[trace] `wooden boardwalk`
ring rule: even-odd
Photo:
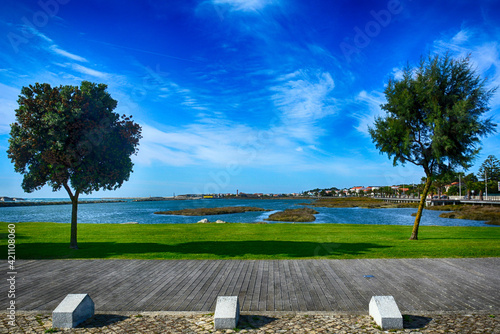
[[[366,313],[371,295],[393,295],[402,312],[437,312],[500,311],[500,258],[484,258],[480,259],[406,259],[326,260],[219,260],[215,261],[177,260],[18,260],[16,264],[18,271],[16,279],[16,305],[19,311],[52,311],[68,293],[88,293],[94,301],[98,311],[200,311],[213,312],[217,295],[238,295],[243,312],[284,311],[323,311],[347,313]],[[0,305],[8,305],[7,284],[3,283],[0,294]]]

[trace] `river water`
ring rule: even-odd
[[[302,203],[311,202],[303,199],[298,200],[234,199],[202,199],[198,200],[188,200],[137,202],[129,201],[118,203],[80,204],[78,208],[78,223],[116,223],[137,222],[141,224],[158,224],[162,223],[181,224],[195,223],[205,217],[213,222],[218,219],[229,222],[242,223],[248,223],[264,221],[271,213],[289,208],[300,208]],[[319,212],[316,216],[315,224],[334,224],[338,223],[349,224],[413,225],[414,218],[410,215],[418,210],[416,209],[403,208],[397,209],[332,208],[321,208],[314,208]],[[69,223],[71,219],[71,205],[48,205],[44,206],[16,207],[0,207],[0,221],[7,222],[46,222]],[[157,211],[176,210],[191,208],[226,207],[224,206],[251,206],[274,210],[269,212],[252,212],[210,216],[193,217],[153,214]],[[490,226],[481,221],[439,218],[440,211],[425,210],[420,225],[427,226],[433,225],[444,226]],[[53,199],[40,199],[44,200],[53,201]]]

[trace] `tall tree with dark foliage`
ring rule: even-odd
[[[471,65],[469,58],[454,60],[449,55],[421,58],[419,67],[414,69],[409,66],[405,68],[402,80],[390,79],[384,93],[388,102],[380,107],[387,112],[385,116],[376,118],[374,125],[369,131],[373,141],[381,153],[386,153],[395,165],[409,162],[422,167],[426,176],[426,182],[419,206],[410,240],[417,240],[419,224],[426,198],[434,176],[459,168],[468,169],[479,151],[480,138],[494,132],[496,126],[491,119],[482,119],[483,115],[490,109],[488,103],[496,89],[485,89],[486,82],[477,75]]]
[[[137,153],[142,128],[125,115],[121,116],[113,111],[118,103],[109,95],[106,84],[99,84],[83,81],[80,86],[66,86],[52,87],[48,84],[36,84],[22,88],[18,101],[19,106],[16,112],[16,122],[11,125],[8,156],[14,164],[15,171],[24,175],[22,187],[27,193],[38,190],[47,184],[55,191],[65,188],[72,202],[72,211],[70,248],[77,249],[77,221],[78,199],[80,194],[89,194],[100,189],[115,190],[128,180],[133,167],[131,155]]]

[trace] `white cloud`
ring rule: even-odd
[[[142,124],[143,132],[143,138],[141,141],[141,149],[138,157],[141,163],[149,164],[155,161],[159,161],[165,164],[177,166],[207,164],[224,164],[229,162],[229,160],[236,160],[243,162],[241,155],[244,151],[238,152],[238,142],[252,131],[245,126],[234,124],[228,122],[228,124],[210,124],[196,123],[180,128],[169,128],[163,131],[146,124]]]
[[[448,52],[448,51],[452,52],[456,55],[463,57],[467,55],[467,48],[463,44],[468,41],[473,34],[473,32],[467,29],[463,29],[453,36],[454,37],[434,41],[434,48],[440,53]]]
[[[356,97],[355,101],[362,106],[362,112],[353,114],[353,117],[357,118],[359,122],[355,128],[360,132],[366,136],[369,136],[368,128],[373,125],[376,117],[385,114],[380,107],[380,105],[385,103],[386,101],[384,94],[382,92],[374,91],[368,93],[363,90]]]
[[[471,29],[463,28],[452,37],[435,41],[434,45],[436,52],[442,53],[449,50],[455,58],[464,58],[470,54],[471,63],[481,77],[488,79],[488,88],[500,87],[500,43],[497,41],[499,36],[493,41],[488,37],[483,36],[480,32]],[[500,94],[497,92],[491,100],[491,106],[495,108],[500,106]]]
[[[20,88],[11,87],[4,84],[0,83],[0,135],[2,135],[10,133],[10,126],[15,120],[15,110],[18,106],[16,102],[19,94],[20,94]]]
[[[269,5],[277,4],[279,2],[275,0],[211,0],[212,4],[217,6],[224,5],[229,5],[232,10],[241,11],[256,11],[260,10]]]
[[[101,78],[105,78],[109,75],[106,73],[102,72],[77,64],[71,64],[71,67],[76,71],[80,73],[96,77]]]
[[[40,38],[49,43],[53,43],[53,40],[42,33],[38,30],[31,26],[27,25],[23,25],[22,31],[23,30],[25,30],[34,35]]]
[[[461,29],[451,40],[451,44],[458,45],[459,45],[468,41],[471,35],[471,31],[465,29]]]
[[[394,67],[392,70],[392,77],[396,80],[402,80],[403,78],[404,70],[400,68]]]
[[[71,53],[59,48],[57,45],[52,45],[50,48],[51,51],[57,54],[70,59],[81,62],[88,62],[88,60],[82,57]]]
[[[334,99],[330,96],[335,86],[334,81],[328,72],[310,74],[305,71],[297,71],[277,78],[280,84],[270,89],[275,93],[271,98],[278,110],[281,123],[278,127],[289,136],[309,143],[313,143],[320,136],[324,133],[318,121],[323,118],[335,113]]]
[[[274,102],[278,116],[273,120],[269,120],[267,127],[256,127],[236,121],[228,120],[220,110],[216,110],[199,100],[204,101],[204,97],[171,81],[166,85],[167,89],[158,89],[159,92],[172,92],[177,99],[177,105],[203,111],[197,114],[197,120],[190,124],[178,127],[156,127],[143,123],[143,137],[136,163],[149,165],[155,162],[166,165],[179,166],[197,165],[222,166],[235,163],[241,166],[255,165],[262,166],[285,166],[297,168],[311,164],[310,156],[317,153],[326,154],[316,146],[318,137],[326,132],[321,126],[320,121],[334,112],[333,100],[330,95],[334,88],[334,81],[328,72],[317,72],[298,71],[278,77],[272,87],[263,89],[264,96]]]
[[[272,130],[261,130],[231,121],[220,119],[215,120],[205,118],[197,122],[183,127],[169,128],[161,130],[148,124],[142,124],[143,134],[137,159],[137,163],[148,165],[157,162],[165,165],[178,166],[196,165],[219,166],[226,166],[231,163],[240,166],[256,165],[261,166],[280,166],[297,164],[299,157],[296,144],[284,138]]]

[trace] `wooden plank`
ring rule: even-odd
[[[241,306],[243,311],[250,311],[252,308],[252,304],[254,303],[254,299],[259,297],[254,296],[256,295],[255,291],[258,271],[258,266],[260,261],[252,261],[250,271],[248,277],[247,287],[243,304]]]
[[[268,277],[267,288],[268,290],[265,296],[266,302],[266,311],[275,311],[275,300],[276,292],[274,288],[275,286],[274,267],[275,261],[266,261],[266,262],[268,266]]]
[[[251,302],[251,296],[253,287],[252,282],[253,269],[257,261],[253,260],[247,261],[247,270],[241,287],[239,297],[240,295],[241,310],[246,311],[250,310]]]
[[[107,275],[104,275],[101,280],[102,284],[104,279],[108,280],[112,282],[112,287],[106,293],[106,301],[100,307],[101,309],[106,310],[122,311],[127,309],[130,298],[135,293],[134,289],[139,281],[140,283],[147,285],[148,275],[148,271],[143,262],[136,260],[128,263],[124,262],[120,271],[115,271]]]
[[[401,308],[417,312],[450,311],[486,311],[500,308],[500,260],[493,258],[480,259],[409,259],[365,260],[276,260],[265,261],[245,260],[196,261],[192,260],[66,260],[18,260],[16,264],[18,268],[17,305],[21,311],[52,311],[67,293],[89,292],[99,311],[209,311],[214,307],[217,294],[239,295],[243,311],[334,311],[355,312],[366,311],[368,298],[376,294],[390,294],[394,296]],[[7,294],[0,294],[0,303],[8,303]],[[362,274],[373,274],[376,278],[367,280]]]
[[[200,296],[202,295],[204,287],[206,287],[207,282],[212,271],[209,269],[214,269],[212,261],[204,261],[203,265],[200,265],[199,268],[193,275],[194,276],[191,280],[191,287],[189,291],[184,296],[184,300],[181,304],[177,309],[202,310],[203,305],[201,305],[200,300]]]
[[[283,298],[282,279],[281,274],[282,276],[281,268],[282,270],[281,261],[273,261],[273,279],[274,301],[274,311],[282,311],[284,310],[283,305]]]
[[[316,260],[301,262],[304,266],[305,271],[308,275],[307,279],[310,283],[310,289],[314,295],[313,297],[316,302],[315,310],[328,310],[331,306],[329,301],[333,299],[329,290],[325,284],[322,278],[322,274],[323,272],[320,267],[320,263]]]
[[[263,273],[263,269],[264,261],[257,261],[256,273],[255,278],[254,286],[254,290],[252,294],[252,298],[251,302],[250,311],[260,310],[259,309],[259,301],[261,294],[262,277]]]
[[[484,297],[492,302],[498,299],[499,293],[498,285],[500,287],[500,277],[495,275],[494,271],[492,270],[496,265],[500,266],[500,261],[497,263],[492,262],[492,266],[484,268],[484,273],[489,272],[490,278],[476,269],[474,262],[469,261],[467,262],[461,262],[462,266],[454,261],[454,259],[443,259],[441,265],[441,266],[446,265],[446,269],[454,276],[458,277],[460,280],[460,284],[466,284],[471,288],[481,291]]]
[[[346,278],[347,278],[344,282],[351,290],[356,291],[358,296],[357,299],[358,304],[357,308],[364,311],[368,311],[368,305],[370,300],[372,296],[376,294],[372,286],[366,278],[365,279],[363,275],[370,274],[370,268],[365,268],[360,266],[359,260],[349,260],[349,266],[344,268],[346,272]]]
[[[289,301],[288,299],[289,306],[287,307],[291,310],[299,311],[299,301],[298,290],[294,283],[291,271],[291,267],[293,264],[293,260],[285,260],[284,262],[283,260],[285,280],[286,283],[285,288],[287,289],[288,293]]]
[[[147,311],[159,310],[166,311],[172,311],[172,305],[178,290],[182,288],[186,284],[190,282],[186,279],[190,272],[197,268],[196,271],[203,270],[204,265],[209,266],[211,262],[205,261],[201,261],[195,264],[181,260],[181,266],[170,271],[168,276],[169,284],[165,285],[163,289],[159,290],[157,294],[150,298],[148,302],[144,306]]]
[[[240,307],[241,308],[245,296],[244,287],[246,277],[250,267],[250,262],[247,260],[240,260],[239,262],[239,266],[237,270],[237,277],[235,274],[235,284],[233,284],[233,289],[228,294],[233,296],[237,296],[239,297]]]
[[[152,287],[148,290],[144,288],[144,294],[138,294],[136,298],[132,300],[132,304],[134,304],[137,309],[145,309],[154,299],[154,297],[171,285],[174,281],[178,279],[177,274],[180,268],[185,268],[185,262],[181,261],[157,261],[160,263],[155,263],[155,266],[157,266],[156,276],[152,283]]]
[[[299,278],[300,269],[298,266],[297,260],[290,260],[290,272],[291,286],[293,286],[295,294],[295,300],[297,301],[298,311],[307,311],[312,300],[309,294],[307,293],[303,284]]]
[[[261,261],[259,262],[263,265],[260,269],[261,273],[262,273],[259,294],[259,300],[257,305],[256,310],[267,310],[267,302],[269,287],[269,261]]]
[[[318,260],[319,266],[321,269],[320,276],[326,291],[328,291],[329,306],[327,310],[337,311],[341,310],[346,311],[352,309],[350,301],[347,297],[342,287],[339,283],[338,277],[336,274],[328,264],[327,260]]]
[[[303,295],[305,296],[306,308],[307,311],[312,311],[319,310],[320,306],[318,302],[320,301],[319,296],[317,292],[317,286],[313,286],[313,282],[310,273],[304,265],[311,261],[300,261],[296,260],[298,261],[294,261],[296,270],[297,278],[297,283],[301,288]]]
[[[203,294],[203,288],[206,284],[202,285],[199,283],[210,281],[210,284],[214,284],[214,280],[218,280],[221,274],[219,271],[214,278],[207,276],[201,276],[198,272],[194,272],[191,270],[189,270],[186,276],[183,280],[185,283],[182,287],[175,290],[175,297],[173,299],[169,308],[173,311],[180,311],[184,309],[183,306],[186,308],[190,301],[195,301],[197,304],[200,299],[200,294]],[[217,262],[217,265],[214,271],[208,271],[207,273],[210,275],[216,271],[218,266],[220,266],[222,270],[224,266],[224,262]],[[202,304],[197,306],[200,308],[203,308]],[[214,264],[210,261],[207,261],[208,264]]]
[[[455,298],[448,290],[443,288],[449,285],[433,274],[433,268],[417,261],[408,261],[401,264],[403,270],[411,271],[414,277],[418,277],[417,281],[418,285],[410,292],[414,294],[419,294],[425,298],[428,303],[433,305],[432,311],[436,310],[445,309],[443,310],[449,309],[452,305],[451,301],[460,304],[460,309],[468,309],[468,307]]]
[[[224,266],[223,261],[219,260],[213,262],[216,267],[214,271],[210,274],[209,278],[208,278],[210,282],[206,282],[210,284],[205,285],[205,289],[202,290],[202,296],[200,302],[201,310],[208,310],[212,312],[215,311],[216,298],[217,296],[215,294],[218,290],[217,286],[219,275]]]
[[[23,293],[19,294],[19,302],[24,305],[27,309],[40,309],[46,307],[55,308],[64,297],[70,293],[92,291],[92,284],[97,285],[102,279],[101,272],[98,268],[91,270],[97,265],[105,269],[105,263],[92,261],[72,260],[68,262],[64,261],[44,261],[43,270],[39,271],[31,278],[32,284],[36,284],[36,288],[28,290],[31,302],[27,303],[22,299]],[[52,291],[52,286],[59,286],[59,289]],[[85,277],[80,277],[79,273],[86,273]]]
[[[365,306],[363,302],[364,298],[356,288],[351,283],[351,275],[348,269],[352,264],[353,260],[347,260],[345,261],[335,261],[329,262],[329,266],[332,270],[331,274],[336,277],[335,282],[342,292],[346,299],[350,302],[351,306],[348,310],[354,311],[358,310],[362,310]]]
[[[237,261],[238,265],[234,270],[234,274],[231,280],[230,288],[226,291],[226,294],[230,296],[239,296],[240,302],[241,304],[241,300],[240,293],[241,292],[245,274],[248,267],[246,263],[246,261],[240,260]]]
[[[180,290],[187,285],[195,283],[197,288],[196,293],[199,296],[193,297],[192,307],[193,310],[201,310],[203,306],[200,298],[205,292],[205,290],[211,282],[210,277],[215,270],[217,270],[218,263],[213,261],[203,261],[203,263],[197,265],[196,275],[195,278],[188,278],[192,271],[193,270],[187,270],[185,274],[182,278],[179,278],[179,283],[175,284],[165,292],[164,297],[165,300],[169,300],[169,305],[165,308],[170,311],[174,311],[175,309],[174,304],[181,298],[186,298],[186,296],[179,294]]]
[[[492,293],[498,292],[498,285],[496,286],[491,285],[492,282],[484,279],[484,278],[466,270],[462,266],[461,268],[450,264],[448,261],[443,260],[439,260],[439,266],[442,268],[439,274],[444,280],[449,282],[455,289],[460,290],[454,295],[459,298],[464,302],[468,304],[472,309],[476,308],[480,305],[474,297],[464,292],[464,290],[474,290],[481,294],[484,299],[493,302],[497,299]],[[485,293],[488,289],[491,293]]]
[[[401,311],[406,311],[411,312],[415,311],[414,305],[419,305],[422,307],[429,308],[433,305],[427,303],[425,299],[409,292],[417,286],[417,282],[403,270],[398,270],[390,272],[386,271],[385,261],[377,261],[375,262],[370,262],[371,267],[373,270],[374,277],[378,282],[384,286],[380,295],[392,295],[395,299]]]
[[[214,285],[209,297],[208,300],[210,303],[205,306],[205,309],[215,310],[216,302],[218,296],[225,296],[225,293],[223,291],[229,290],[231,272],[233,269],[236,261],[228,260],[222,260],[221,262],[222,268],[217,276],[214,280]]]

